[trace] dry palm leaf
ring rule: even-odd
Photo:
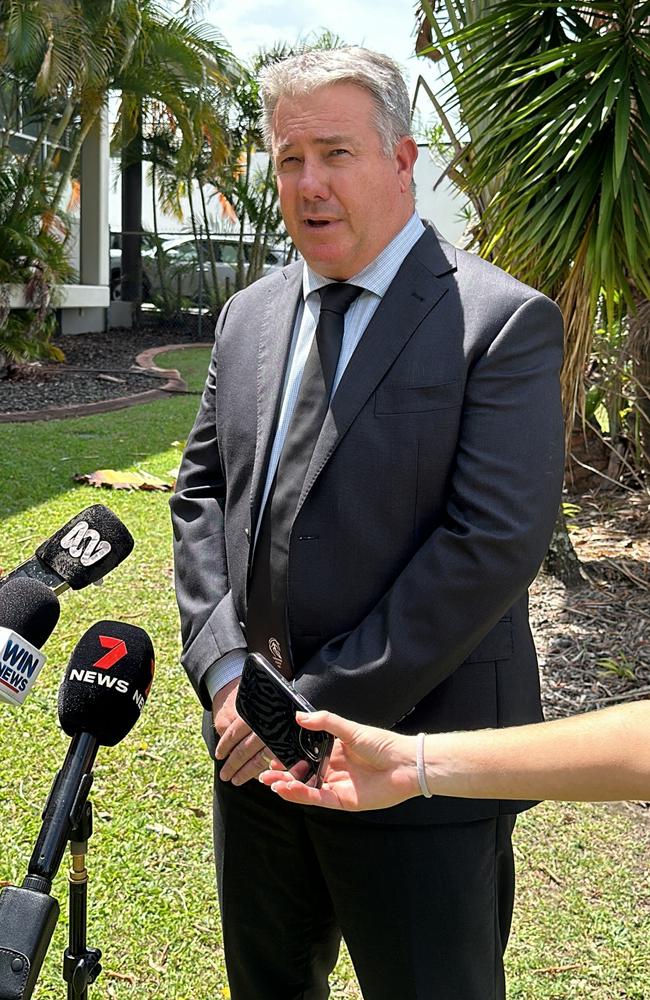
[[[103,487],[115,489],[136,490],[171,491],[174,484],[172,480],[166,480],[145,472],[131,472],[108,469],[100,469],[88,474],[77,474],[73,475],[73,480],[95,487]]]

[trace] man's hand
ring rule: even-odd
[[[216,759],[225,761],[219,772],[221,780],[230,780],[235,785],[240,785],[257,776],[267,768],[273,756],[237,713],[235,704],[239,680],[234,678],[214,695],[212,708],[214,728],[220,738],[216,748]]]

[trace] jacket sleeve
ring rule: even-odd
[[[473,366],[467,380],[455,460],[444,518],[407,564],[388,591],[355,629],[326,643],[304,666],[295,686],[312,703],[375,725],[392,726],[456,669],[525,590],[536,573],[546,551],[558,509],[563,475],[563,426],[558,376],[562,355],[562,319],[558,308],[548,299],[538,293],[520,304]]]
[[[216,423],[216,366],[220,335],[232,298],[222,312],[216,331],[214,348],[199,410],[185,449],[179,472],[175,493],[170,500],[173,534],[176,596],[180,612],[182,645],[181,661],[204,707],[211,709],[211,699],[204,680],[208,668],[231,650],[246,648],[246,642],[234,608],[228,576],[224,532],[225,479],[220,459]]]

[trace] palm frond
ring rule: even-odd
[[[598,304],[604,298],[609,323],[618,322],[621,310],[632,302],[634,288],[650,298],[650,85],[648,81],[648,54],[650,50],[650,4],[623,0],[601,3],[530,3],[523,0],[500,0],[474,23],[466,23],[461,31],[443,36],[442,45],[466,58],[453,80],[456,104],[471,137],[462,157],[463,183],[478,192],[490,192],[478,229],[481,252],[528,283],[560,296],[569,333],[563,378],[565,400],[570,408],[580,399],[580,377]]]

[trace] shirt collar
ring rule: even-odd
[[[407,255],[426,229],[415,211],[407,223],[374,260],[357,274],[348,279],[349,283],[357,285],[381,298],[385,293]],[[305,261],[303,269],[303,295],[305,300],[312,293],[327,284],[332,283],[332,279],[321,276],[309,267]]]

